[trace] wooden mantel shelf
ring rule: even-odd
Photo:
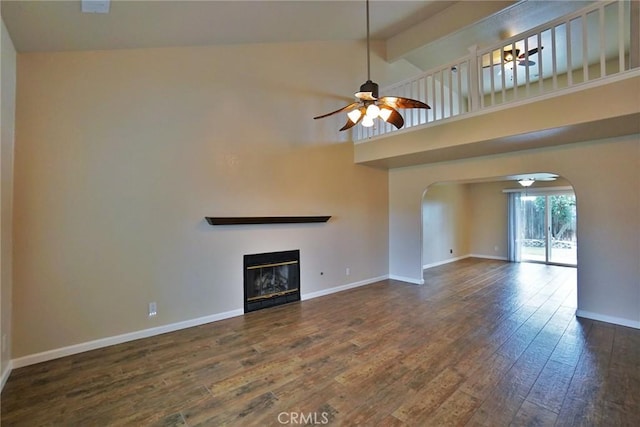
[[[314,223],[327,222],[332,216],[269,216],[267,217],[204,217],[211,226],[226,225],[244,225],[267,224],[280,224],[303,223]]]

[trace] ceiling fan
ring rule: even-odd
[[[404,124],[404,120],[401,114],[397,111],[397,107],[405,109],[412,108],[430,109],[430,106],[420,101],[408,98],[388,96],[379,97],[378,88],[378,84],[374,82],[370,79],[370,41],[369,18],[369,0],[366,0],[366,7],[367,54],[367,81],[360,86],[360,91],[354,94],[358,100],[344,107],[326,114],[314,117],[314,119],[319,119],[343,112],[347,112],[347,122],[339,131],[347,130],[359,123],[366,127],[370,127],[374,125],[374,119],[380,118],[386,122],[390,123],[398,129],[402,128]]]
[[[502,63],[509,64],[517,60],[517,64],[521,66],[532,66],[536,64],[536,62],[529,59],[531,56],[536,54],[544,48],[543,46],[533,48],[526,52],[520,53],[521,49],[516,48],[515,51],[513,49],[503,50],[502,53]],[[483,66],[483,68],[488,68],[492,66],[497,66],[501,65],[498,60],[498,63],[491,64]]]

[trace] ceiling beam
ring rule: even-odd
[[[411,27],[405,31],[388,39],[386,43],[387,61],[393,62],[402,58],[415,50],[444,37],[453,32],[458,31],[515,4],[518,1],[492,1],[476,0],[471,2],[463,1],[455,2],[450,6],[432,17]]]

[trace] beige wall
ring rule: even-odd
[[[461,257],[469,254],[469,212],[470,208],[469,201],[468,186],[463,184],[435,184],[429,186],[424,196],[422,207],[423,231],[423,243],[422,258],[423,268]]]
[[[389,174],[390,226],[390,275],[417,280],[421,278],[421,208],[423,191],[431,184],[437,182],[495,177],[522,173],[547,172],[557,173],[567,179],[574,188],[577,200],[578,218],[578,309],[581,314],[603,320],[640,327],[640,209],[640,136],[634,135],[629,137],[580,143],[545,149],[525,151],[495,156],[451,162],[394,169]]]
[[[469,184],[470,209],[469,213],[471,225],[470,230],[470,254],[485,257],[507,259],[508,255],[507,248],[507,198],[503,190],[512,186],[512,182],[490,182]]]
[[[0,181],[0,291],[0,341],[1,345],[0,356],[0,374],[3,382],[8,372],[11,352],[12,279],[12,243],[13,221],[12,207],[13,191],[13,166],[16,77],[16,52],[3,22],[2,21],[0,40],[1,44],[0,59]]]
[[[309,43],[297,44],[155,49],[68,53],[35,53],[18,55],[18,92],[16,125],[15,214],[14,358],[148,328],[242,309],[242,263],[244,254],[300,248],[302,295],[388,275],[388,172],[355,165],[349,135],[336,132],[346,118],[337,116],[315,122],[311,117],[343,106],[363,81],[344,76],[363,76],[364,45],[356,43]],[[333,215],[328,224],[226,227],[214,228],[205,223],[204,216],[230,216]],[[398,65],[386,68],[376,56],[371,64],[381,84],[407,77],[408,70]],[[147,304],[157,302],[158,316],[147,317]]]

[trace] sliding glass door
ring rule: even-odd
[[[550,225],[549,229],[548,262],[562,264],[566,264],[577,265],[577,241],[576,230],[577,222],[575,194],[567,194],[551,195],[547,196],[547,202],[549,206],[548,211]]]
[[[538,195],[534,196],[521,196],[522,221],[521,240],[520,239],[521,249],[521,259],[524,261],[530,261],[547,262],[547,240],[546,195]]]
[[[576,209],[575,194],[568,192],[564,193],[537,193],[533,195],[525,195],[521,197],[521,220],[519,236],[521,260],[539,262],[568,265],[577,265]]]

